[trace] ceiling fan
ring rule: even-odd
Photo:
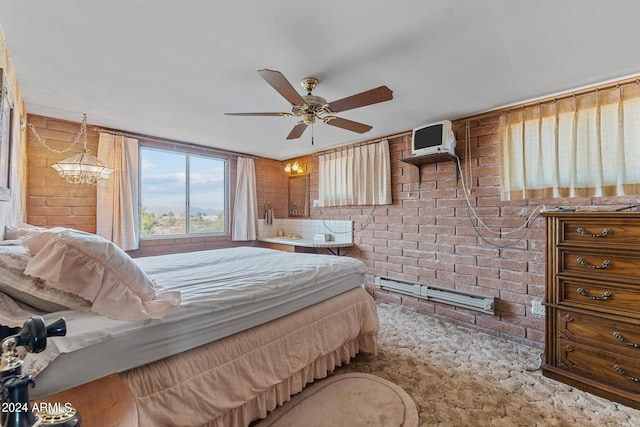
[[[224,113],[228,115],[237,116],[268,116],[297,117],[301,119],[294,127],[286,139],[295,139],[301,137],[308,126],[314,124],[317,119],[327,124],[358,133],[368,132],[372,127],[368,125],[335,116],[336,113],[390,100],[393,98],[393,93],[387,86],[382,86],[328,103],[324,98],[311,94],[319,82],[317,78],[309,77],[302,79],[301,84],[307,92],[307,95],[300,95],[283,74],[278,71],[264,69],[258,71],[260,76],[291,104],[291,112]]]

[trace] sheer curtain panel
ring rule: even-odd
[[[250,158],[240,157],[237,160],[237,180],[234,206],[232,240],[239,241],[255,240],[257,237],[257,204],[256,181],[254,159]]]
[[[319,156],[319,198],[321,206],[364,205],[392,204],[391,189],[391,177],[389,147],[387,139],[381,142],[349,147]]]
[[[103,132],[99,133],[98,153],[97,158],[116,170],[108,178],[97,185],[97,234],[111,241],[124,250],[138,249],[139,240],[139,213],[138,204],[139,184],[138,161],[138,139]]]
[[[567,98],[550,103],[528,107],[503,114],[500,119],[502,200],[560,197],[592,197],[640,194],[640,110],[640,85],[633,84]]]

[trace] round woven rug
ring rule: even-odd
[[[283,405],[277,408],[258,424],[259,427],[294,427],[298,426],[313,427],[401,426],[406,427],[418,427],[418,412],[412,399],[404,390],[395,384],[382,378],[370,374],[360,373],[349,373],[332,376],[309,385],[305,389]]]

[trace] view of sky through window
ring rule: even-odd
[[[213,233],[225,231],[225,160],[198,156],[143,147],[140,151],[142,231],[143,236],[162,235],[178,235],[190,233]],[[189,206],[189,215],[187,216],[187,206]]]

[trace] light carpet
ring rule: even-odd
[[[260,427],[370,427],[377,426],[418,427],[418,415],[415,404],[407,393],[395,384],[382,378],[369,374],[357,373],[335,375],[311,384],[285,404],[271,412],[267,418],[256,425]]]
[[[359,355],[347,365],[337,369],[333,375],[351,372],[370,373],[397,384],[409,394],[418,407],[420,426],[587,426],[640,426],[640,411],[607,400],[544,377],[539,369],[541,350],[518,344],[443,322],[394,305],[377,304],[381,325],[378,356]]]

